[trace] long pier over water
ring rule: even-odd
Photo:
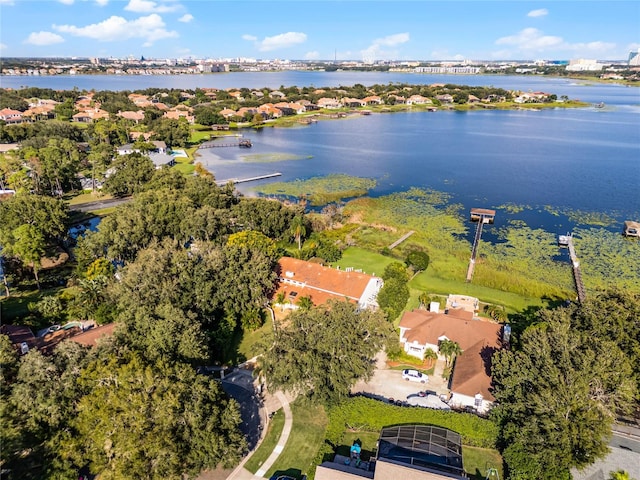
[[[494,224],[495,210],[476,208],[472,208],[470,213],[472,222],[477,222],[476,231],[466,278],[466,282],[470,282],[473,276],[477,254],[484,224]]]
[[[578,260],[573,243],[573,239],[572,235],[568,234],[559,236],[558,242],[561,247],[568,247],[570,259],[572,264],[574,280],[579,303],[584,303],[586,296],[586,291],[582,279],[579,261]]]

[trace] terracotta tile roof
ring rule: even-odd
[[[12,344],[17,345],[25,342],[30,346],[28,347],[33,347],[36,343],[36,338],[30,328],[26,326],[12,325],[5,325],[0,326],[0,333],[8,336]]]
[[[501,348],[501,340],[502,326],[492,322],[459,317],[455,315],[471,313],[458,310],[450,314],[435,313],[424,310],[414,310],[404,314],[400,322],[399,327],[410,329],[403,335],[407,342],[417,342],[422,345],[438,345],[439,339],[443,336],[459,344],[463,353],[456,358],[451,387],[452,392],[473,396],[480,392],[485,399],[493,400],[491,393],[490,361],[493,353]]]
[[[102,337],[112,335],[116,325],[115,323],[112,323],[92,328],[84,332],[74,336],[69,339],[80,344],[92,347],[97,345]]]
[[[309,296],[315,305],[324,304],[329,298],[343,299],[347,298],[351,301],[357,302],[362,296],[370,281],[377,278],[368,274],[352,271],[339,270],[316,263],[304,261],[289,257],[284,257],[279,260],[277,273],[279,278],[278,291],[283,291],[288,296],[293,291],[297,292],[296,299],[305,296]]]

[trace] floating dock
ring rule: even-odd
[[[473,276],[477,252],[483,229],[483,225],[488,224],[493,224],[494,222],[496,212],[495,210],[476,208],[472,208],[470,212],[470,220],[477,223],[476,231],[470,260],[466,278],[466,282],[470,282]]]
[[[582,304],[586,298],[586,291],[583,284],[580,267],[573,243],[573,239],[571,233],[566,235],[562,235],[558,237],[558,243],[560,247],[568,247],[570,259],[572,263],[573,272],[575,285],[578,297],[578,301]]]

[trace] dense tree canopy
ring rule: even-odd
[[[304,393],[321,402],[335,401],[348,395],[352,386],[359,380],[370,378],[375,364],[374,357],[382,348],[393,333],[391,326],[380,312],[358,311],[357,306],[351,303],[334,301],[326,305],[292,312],[288,318],[288,326],[276,329],[273,347],[268,350],[264,357],[264,369],[268,384],[275,388]]]
[[[78,414],[71,422],[71,432],[64,440],[61,449],[65,457],[78,465],[89,463],[91,471],[104,479],[130,478],[135,479],[181,479],[185,473],[191,478],[206,468],[214,468],[219,464],[229,467],[237,462],[246,449],[246,443],[238,428],[240,421],[239,409],[236,403],[228,398],[215,381],[196,374],[192,368],[178,363],[160,362],[150,366],[134,355],[119,359],[112,357],[107,363],[100,361],[91,363],[80,376],[79,384],[86,393],[80,400],[77,409]]]
[[[631,362],[614,337],[596,334],[599,327],[595,328],[581,321],[592,312],[603,320],[608,310],[593,311],[593,307],[604,303],[611,308],[614,302],[597,300],[580,307],[543,311],[539,318],[541,322],[528,328],[523,334],[517,351],[503,350],[493,357],[494,395],[498,403],[492,414],[501,428],[503,454],[510,471],[510,478],[523,479],[570,478],[569,469],[573,467],[585,467],[606,454],[612,423],[618,414],[630,409],[637,391]],[[624,308],[621,304],[616,310],[625,318]],[[617,296],[609,295],[609,301]]]

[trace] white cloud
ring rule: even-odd
[[[108,4],[109,0],[95,0],[97,5],[102,6],[106,6]]]
[[[307,40],[307,35],[299,32],[288,32],[270,37],[266,37],[258,44],[258,49],[263,52],[286,48],[303,43]]]
[[[15,4],[14,0],[0,0],[0,5],[9,6],[11,6]]]
[[[38,46],[43,46],[55,44],[59,43],[64,42],[63,37],[51,32],[42,31],[31,33],[24,43],[30,44]]]
[[[381,38],[377,39],[373,41],[373,45],[388,46],[396,46],[408,42],[410,39],[409,33],[400,33],[398,34],[391,35]]]
[[[527,15],[529,17],[534,17],[532,18],[541,17],[548,15],[548,10],[543,8],[544,9],[538,9],[530,11]]]
[[[496,45],[512,45],[521,50],[534,51],[543,51],[550,48],[556,48],[560,46],[564,43],[562,37],[545,35],[540,31],[534,28],[526,28],[515,35],[502,37],[495,41]]]
[[[374,40],[370,46],[360,52],[364,61],[371,62],[375,60],[397,58],[400,56],[398,50],[386,50],[381,47],[396,47],[409,41],[410,37],[409,33],[399,33],[380,38]]]
[[[583,57],[595,56],[601,58],[611,55],[615,55],[616,43],[599,41],[570,43],[558,36],[545,35],[540,31],[534,28],[527,28],[514,35],[500,38],[494,43],[497,45],[505,45],[516,51],[511,52],[512,55],[550,52],[555,55],[564,54],[570,54],[574,56]],[[494,59],[496,54],[505,52],[493,52]]]
[[[188,14],[185,14],[177,20],[180,22],[187,23],[191,22],[194,18],[193,15],[186,13]]]
[[[61,3],[67,5],[72,5],[74,2],[74,0],[57,0]]]
[[[584,56],[589,54],[593,54],[599,56],[598,54],[605,55],[615,50],[616,44],[614,43],[598,41],[594,41],[592,42],[584,43],[568,44],[566,49],[576,52],[580,53]]]
[[[130,0],[126,7],[124,9],[128,11],[140,13],[161,13],[172,12],[177,10],[182,6],[178,3],[164,4],[150,0]]]
[[[4,51],[8,49],[8,46],[6,44],[2,43],[0,43],[0,52]]]
[[[309,60],[315,60],[319,59],[320,55],[318,51],[309,51],[304,55],[304,59]]]
[[[53,25],[54,29],[60,32],[69,33],[76,36],[90,38],[100,41],[117,41],[126,40],[134,38],[141,38],[145,40],[145,45],[150,44],[158,40],[169,38],[176,38],[180,35],[175,31],[170,31],[166,30],[164,21],[156,13],[133,20],[127,20],[122,17],[117,16],[113,16],[99,23],[80,27],[72,25]]]
[[[626,48],[627,51],[630,52],[640,51],[640,43],[630,43]]]
[[[256,41],[257,39],[257,37],[248,34],[244,34],[243,36],[242,34],[242,39],[248,41]]]

